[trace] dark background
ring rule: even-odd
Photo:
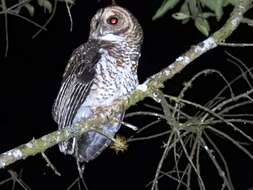
[[[74,25],[73,32],[69,31],[70,23],[64,3],[59,3],[56,15],[47,27],[48,31],[42,33],[34,39],[30,38],[37,30],[37,28],[18,18],[9,15],[9,48],[8,57],[4,57],[5,45],[3,28],[1,28],[0,71],[0,122],[0,153],[30,140],[56,130],[57,126],[51,116],[51,108],[59,88],[63,71],[72,51],[79,45],[87,40],[89,31],[89,21],[99,7],[106,6],[104,2],[77,0],[76,4],[72,9],[72,14]],[[127,0],[118,4],[129,9],[138,19],[143,27],[145,38],[142,51],[142,56],[139,66],[139,78],[141,82],[151,75],[157,72],[172,62],[175,58],[195,44],[206,38],[196,30],[192,22],[185,25],[170,18],[171,12],[156,21],[152,21],[152,17],[162,1]],[[84,177],[90,190],[107,189],[141,189],[145,189],[146,185],[154,176],[157,165],[162,152],[161,146],[167,137],[130,144],[127,152],[116,155],[114,151],[108,149],[95,160],[86,165]],[[23,173],[21,178],[33,189],[66,189],[78,175],[74,159],[70,156],[65,156],[58,151],[58,147],[53,147],[45,152],[62,175],[61,177],[55,176],[51,169],[47,167],[45,161],[38,155],[17,163],[7,168],[18,172],[22,169]],[[253,48],[218,48],[207,53],[190,65],[181,73],[167,83],[167,90],[173,95],[182,87],[182,83],[188,80],[199,71],[206,68],[215,68],[221,70],[230,80],[237,69],[226,62],[225,49],[234,55],[240,58],[250,67],[253,59]],[[247,157],[235,148],[229,146],[225,143],[219,143],[227,156],[232,177],[236,189],[246,189],[253,186],[253,165]],[[235,42],[253,42],[253,29],[242,25],[229,40]],[[209,79],[193,91],[191,95],[201,100],[219,84]],[[201,167],[208,172],[207,178],[210,182],[207,189],[220,189],[216,182],[221,182],[211,166],[207,164]],[[49,15],[43,14],[43,10],[37,8],[33,19],[40,23],[44,23]],[[140,117],[128,120],[141,128],[149,119]],[[173,189],[175,183],[169,180],[161,182],[167,189]],[[214,20],[211,24],[212,31],[218,29],[224,21],[217,25]],[[0,181],[8,176],[6,171],[0,170]],[[137,105],[128,111],[142,110],[142,102]],[[123,129],[122,133],[128,135],[134,134],[127,129]],[[0,189],[10,189],[11,185],[2,185]],[[4,19],[2,15],[0,22],[2,27]],[[226,14],[230,11],[232,7],[227,7]],[[24,10],[23,14],[27,14]]]

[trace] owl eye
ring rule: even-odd
[[[107,23],[111,25],[117,25],[119,20],[117,17],[113,16],[112,16],[107,19]]]

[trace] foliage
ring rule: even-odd
[[[15,0],[10,3],[10,2],[5,0],[1,0],[0,2],[0,6],[1,12],[0,10],[0,15],[4,15],[5,38],[6,44],[5,56],[7,56],[9,45],[8,24],[8,16],[14,16],[22,19],[26,21],[39,28],[39,30],[35,33],[33,37],[36,37],[42,30],[46,30],[46,27],[49,23],[53,17],[55,13],[57,7],[57,3],[60,2],[65,2],[69,12],[69,5],[70,5],[74,4],[75,0]],[[46,10],[43,12],[47,13],[51,14],[51,15],[44,24],[40,25],[42,24],[37,23],[28,17],[24,15],[27,15],[23,13],[22,14],[22,10],[27,10],[31,18],[32,17],[33,17],[35,13],[35,10],[39,8]]]
[[[154,20],[163,16],[170,10],[174,8],[175,6],[180,7],[178,12],[174,12],[171,16],[177,20],[181,20],[183,24],[188,22],[189,20],[193,20],[195,25],[198,30],[206,36],[208,36],[210,31],[209,20],[209,18],[214,17],[215,17],[218,22],[222,17],[224,12],[224,8],[230,5],[234,6],[240,1],[238,0],[164,0],[164,1],[153,17]]]

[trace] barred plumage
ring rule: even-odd
[[[114,100],[127,95],[138,85],[137,70],[138,61],[140,56],[140,47],[143,39],[143,35],[141,27],[135,18],[124,8],[117,6],[111,6],[99,10],[92,19],[89,38],[88,42],[78,47],[73,53],[65,70],[61,87],[53,107],[53,118],[58,123],[59,128],[72,127],[74,124],[91,116],[98,107],[107,106],[111,104]],[[74,138],[68,141],[59,143],[60,151],[66,154],[73,154],[78,155],[78,160],[87,162],[93,159],[101,153],[111,142],[108,138],[93,131],[91,131],[81,136],[79,139]],[[107,123],[102,126],[104,133],[113,136],[120,128],[120,123],[112,124]],[[121,120],[124,114],[124,109],[120,113],[116,113],[114,116]]]

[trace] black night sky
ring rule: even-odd
[[[59,3],[55,16],[47,27],[47,31],[41,32],[35,39],[31,39],[32,35],[37,32],[38,28],[27,22],[13,16],[9,16],[9,46],[8,57],[4,57],[5,48],[4,29],[1,27],[0,54],[0,122],[0,154],[16,146],[27,142],[33,138],[38,138],[57,129],[57,125],[53,120],[51,114],[51,108],[60,86],[61,77],[70,55],[75,48],[87,40],[89,31],[89,21],[99,7],[104,7],[106,3],[91,0],[87,1],[77,0],[75,5],[72,9],[73,25],[73,32],[69,31],[70,23],[64,3]],[[152,21],[152,17],[162,1],[127,0],[118,4],[127,8],[137,17],[143,27],[145,37],[142,52],[142,57],[139,64],[139,79],[142,83],[146,78],[155,73],[169,64],[182,53],[205,38],[201,33],[197,31],[192,22],[184,25],[170,17],[171,12],[156,21]],[[85,180],[90,190],[108,189],[113,190],[134,190],[151,189],[145,185],[153,179],[157,165],[162,153],[162,145],[167,136],[157,139],[130,143],[127,152],[116,154],[112,149],[107,149],[96,159],[87,164],[84,174]],[[59,152],[58,147],[56,146],[46,151],[48,157],[62,175],[61,177],[55,175],[40,155],[30,157],[23,161],[20,161],[7,168],[18,172],[23,171],[21,178],[31,189],[66,189],[78,176],[75,160],[70,156],[65,156]],[[220,70],[230,80],[238,74],[237,68],[226,62],[227,56],[224,52],[226,50],[235,56],[243,60],[248,67],[252,67],[253,53],[253,48],[224,48],[219,47],[207,53],[188,66],[183,72],[176,76],[166,84],[166,91],[174,95],[182,88],[182,84],[202,69],[213,68]],[[228,143],[219,142],[227,157],[235,189],[242,190],[253,187],[253,162],[236,148],[228,146]],[[196,87],[195,86],[191,96],[200,101],[207,97],[206,94],[212,93],[212,89],[219,85],[209,77]],[[253,42],[253,29],[246,26],[241,26],[228,41],[235,42]],[[216,173],[212,171],[211,166],[204,163],[201,168],[206,171],[207,188],[213,190],[221,188],[217,184],[221,181]],[[126,120],[141,128],[150,121],[145,117],[136,117]],[[44,23],[49,16],[48,14],[43,14],[43,10],[37,9],[33,19],[39,23]],[[168,179],[161,182],[163,189],[175,189],[175,182]],[[131,108],[127,112],[145,109],[142,102]],[[123,129],[119,132],[127,136],[133,135],[134,132],[128,129]],[[0,181],[8,177],[7,170],[0,170]],[[211,23],[212,32],[218,29],[225,20],[222,20],[218,27],[215,21]],[[1,185],[0,189],[11,189],[11,185]],[[231,7],[227,7],[225,17],[231,11]],[[0,19],[1,26],[5,22],[2,15]],[[18,185],[15,189],[22,189]],[[146,133],[151,135],[152,130]],[[24,10],[24,15],[29,16]],[[151,102],[149,99],[144,102]],[[253,149],[251,144],[249,148]]]

